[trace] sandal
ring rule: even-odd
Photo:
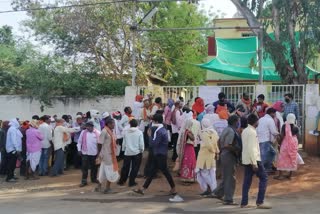
[[[257,209],[273,209],[271,208],[273,207],[269,206],[262,204],[257,204]]]
[[[144,195],[144,192],[140,189],[133,189],[135,190],[131,190],[134,192],[141,195]]]
[[[286,178],[282,176],[274,176],[273,179],[278,180],[284,180]]]
[[[223,202],[223,205],[232,206],[237,206],[240,204],[233,202]]]

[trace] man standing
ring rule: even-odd
[[[283,116],[285,122],[286,120],[286,118],[289,113],[293,113],[296,117],[296,118],[299,122],[300,115],[299,111],[299,107],[297,103],[293,101],[293,94],[289,93],[287,95],[286,93],[284,97],[285,99],[284,113]]]
[[[274,119],[276,112],[277,111],[273,108],[268,108],[265,116],[259,119],[259,124],[256,131],[257,131],[258,139],[260,143],[261,160],[264,167],[267,172],[270,173],[272,172],[272,164],[274,160],[276,153],[272,145],[274,143],[272,143],[275,138],[279,133],[277,130]]]
[[[50,125],[50,118],[47,116],[42,116],[40,119],[40,124],[38,129],[43,137],[43,140],[41,141],[42,145],[41,155],[39,165],[39,176],[44,176],[48,174],[48,163],[51,151],[52,137],[52,129]]]
[[[258,139],[256,129],[258,125],[258,119],[257,115],[252,114],[248,116],[248,127],[242,131],[242,137],[243,146],[242,155],[242,163],[244,166],[245,171],[243,185],[242,189],[242,193],[241,208],[245,208],[248,207],[248,196],[251,184],[252,184],[252,178],[255,174],[259,179],[259,186],[258,197],[256,203],[258,209],[271,209],[271,207],[264,205],[264,201],[268,178],[263,165],[261,162],[260,152]]]
[[[182,112],[181,109],[180,101],[176,101],[175,104],[175,108],[171,116],[172,132],[172,136],[171,140],[173,145],[173,152],[172,161],[175,162],[178,156],[177,153],[177,143],[179,135],[179,132],[182,126],[183,118]]]
[[[78,140],[77,147],[79,154],[82,158],[82,178],[81,182],[80,187],[83,187],[87,185],[88,170],[90,169],[91,182],[94,183],[98,183],[97,178],[97,171],[96,160],[98,152],[98,145],[100,134],[100,132],[94,128],[94,124],[91,120],[86,123],[86,129],[82,131]]]
[[[157,97],[151,107],[151,116],[152,118],[154,114],[155,115],[158,110],[162,110],[162,101],[161,97]]]
[[[121,171],[121,175],[120,179],[118,183],[120,185],[124,185],[125,181],[126,182],[130,172],[129,184],[129,188],[137,185],[135,181],[136,177],[137,177],[140,166],[142,160],[142,156],[144,149],[144,144],[143,135],[142,131],[137,128],[138,124],[137,120],[134,119],[129,122],[130,123],[130,127],[125,134],[123,140],[123,144],[124,158],[123,166]],[[131,165],[131,169],[130,171],[130,167]]]
[[[22,149],[22,139],[23,135],[19,129],[20,126],[18,121],[15,117],[14,119],[10,120],[9,125],[10,127],[7,133],[6,143],[7,161],[7,176],[6,181],[9,182],[16,182],[16,180],[14,177],[14,171],[16,167],[16,162],[18,157],[20,157]]]
[[[81,156],[79,156],[77,146],[80,135],[83,129],[84,130],[86,129],[85,124],[83,121],[82,113],[80,112],[78,112],[76,116],[76,121],[73,122],[72,127],[78,129],[78,131],[74,133],[73,140],[73,141],[70,146],[70,148],[72,155],[72,161],[75,168],[78,169],[81,167]]]
[[[240,121],[238,116],[233,115],[228,118],[228,127],[224,129],[220,137],[219,144],[220,144],[221,152],[220,158],[221,162],[222,176],[222,181],[218,187],[213,191],[212,197],[215,198],[222,199],[224,196],[224,205],[238,205],[234,202],[233,197],[235,192],[236,184],[236,176],[235,178],[236,167],[238,163],[239,155],[239,146],[241,138],[236,129],[238,128],[238,124]]]
[[[57,119],[56,122],[56,126],[53,133],[54,156],[55,158],[54,164],[52,168],[51,175],[52,176],[62,175],[63,173],[64,165],[64,161],[65,157],[64,152],[65,147],[70,140],[70,133],[73,133],[79,130],[79,128],[68,128],[64,127],[64,123],[65,123],[64,119]]]
[[[116,156],[116,137],[113,131],[115,127],[115,124],[114,119],[110,118],[105,121],[106,122],[106,126],[105,127],[102,131],[99,139],[98,148],[98,156],[96,160],[96,164],[100,162],[99,176],[98,177],[99,183],[95,190],[100,191],[103,183],[106,183],[106,186],[103,192],[104,193],[106,194],[111,193],[111,183],[115,182],[119,179],[118,164]]]
[[[140,120],[141,118],[141,109],[142,109],[144,105],[142,101],[143,101],[143,96],[141,95],[136,95],[135,100],[135,102],[133,104],[133,109],[132,114],[136,120]]]
[[[143,187],[144,188],[135,190],[133,191],[137,193],[143,195],[146,189],[148,188],[156,174],[159,169],[162,173],[163,173],[171,187],[170,194],[175,195],[177,194],[175,188],[175,184],[167,166],[168,141],[168,137],[167,132],[163,125],[163,116],[160,114],[155,114],[153,118],[154,123],[151,129],[151,138],[152,138],[151,142],[153,150],[154,156],[152,160],[153,162],[152,166],[151,175],[147,177],[147,178],[144,183]]]
[[[258,95],[257,100],[258,98],[258,102],[255,102],[253,106],[253,112],[256,112],[259,118],[261,118],[265,115],[266,111],[267,107],[268,109],[268,104],[264,103],[265,97],[263,94],[259,94],[261,95]]]
[[[230,102],[225,99],[226,97],[226,95],[222,92],[221,91],[218,95],[218,101],[215,101],[213,104],[213,105],[215,108],[215,113],[219,113],[217,112],[218,106],[218,105],[222,106],[226,106],[228,110],[229,114],[230,113],[234,112],[235,108]]]

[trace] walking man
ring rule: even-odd
[[[91,120],[86,123],[86,129],[82,131],[78,140],[77,146],[79,154],[80,156],[81,154],[82,162],[82,177],[81,184],[78,186],[83,187],[87,185],[88,170],[90,169],[90,175],[92,184],[93,183],[98,183],[97,178],[97,171],[96,160],[98,152],[97,144],[98,145],[100,133],[97,129],[94,128],[94,124]]]
[[[243,183],[242,192],[241,208],[248,208],[248,196],[252,181],[253,176],[256,175],[259,179],[259,186],[258,197],[256,203],[258,209],[271,209],[271,207],[264,205],[264,201],[267,184],[268,177],[263,165],[261,162],[259,143],[257,135],[256,128],[258,126],[259,120],[257,116],[251,113],[248,117],[248,127],[243,130],[242,135],[243,150],[242,151],[242,163],[244,166],[244,179]]]
[[[175,195],[177,194],[175,188],[175,184],[167,166],[168,141],[168,137],[167,132],[163,125],[163,118],[162,114],[155,114],[153,117],[153,123],[150,134],[152,139],[151,142],[153,150],[154,156],[152,160],[153,164],[152,165],[151,175],[147,177],[147,178],[144,183],[143,188],[141,189],[134,190],[134,192],[144,195],[145,190],[148,189],[148,188],[156,174],[159,169],[162,173],[163,173],[167,180],[171,188],[170,193],[170,194]]]

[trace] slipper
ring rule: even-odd
[[[273,178],[273,179],[278,180],[284,180],[286,178],[282,176],[276,176],[274,177]]]
[[[140,189],[133,189],[135,190],[131,190],[134,192],[141,195],[144,195],[144,192]]]
[[[271,208],[273,207],[269,206],[263,204],[259,204],[259,206],[258,204],[256,208],[259,209],[273,209]]]
[[[224,202],[223,205],[232,206],[237,206],[240,204],[233,202]]]

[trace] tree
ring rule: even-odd
[[[53,45],[57,54],[75,62],[84,61],[92,63],[98,68],[98,72],[110,78],[117,79],[124,79],[129,81],[131,72],[131,55],[132,45],[130,27],[133,22],[133,16],[131,8],[132,2],[127,3],[106,4],[97,6],[67,8],[51,10],[38,10],[29,12],[30,20],[25,22],[26,26],[33,30],[38,39],[43,42]],[[138,53],[137,62],[138,83],[145,84],[148,75],[154,74],[168,81],[168,84],[179,85],[200,84],[203,82],[205,73],[200,69],[193,65],[193,63],[201,63],[205,57],[207,44],[203,33],[194,31],[188,32],[159,32],[149,33],[143,32],[138,35],[137,44],[137,49]],[[161,28],[170,27],[184,27],[205,26],[208,20],[197,8],[194,4],[171,2],[162,2],[158,3],[140,3],[135,17],[137,22],[156,4],[159,10],[150,23],[144,27],[157,27]],[[16,0],[14,4],[18,7],[37,8],[42,5],[37,1],[21,0]],[[74,0],[64,1],[64,4],[77,4],[79,1]],[[56,2],[55,5],[63,4]]]
[[[308,63],[311,63],[317,57],[320,43],[320,31],[318,27],[320,23],[320,19],[314,18],[320,16],[320,1],[300,0],[285,1],[279,0],[274,0],[270,1],[264,0],[231,0],[237,8],[247,20],[249,26],[264,26],[264,29],[271,27],[274,34],[274,38],[267,34],[265,30],[263,32],[264,44],[266,52],[269,54],[275,65],[277,71],[281,77],[284,83],[293,84],[295,83],[306,84],[309,72],[306,67]],[[261,33],[259,29],[253,29],[253,31],[257,36]]]

